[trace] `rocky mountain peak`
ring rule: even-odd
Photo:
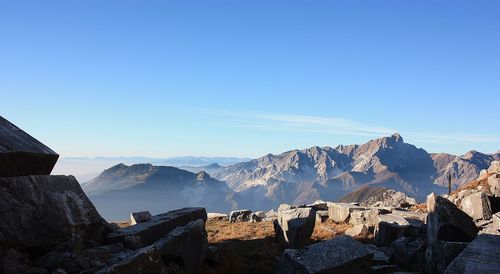
[[[196,180],[201,181],[206,180],[211,178],[208,173],[205,172],[205,171],[201,171],[197,173],[197,175]]]
[[[393,140],[399,143],[400,141],[400,143],[404,143],[403,137],[398,133],[394,133],[391,137]]]

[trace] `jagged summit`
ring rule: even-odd
[[[403,137],[398,133],[394,133],[391,137],[397,142],[405,143],[404,142]]]

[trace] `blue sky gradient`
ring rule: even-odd
[[[312,146],[360,143],[397,131],[408,141],[431,152],[464,153],[472,148],[486,153],[500,150],[500,130],[498,126],[500,93],[500,1],[494,1],[218,1],[111,1],[0,1],[0,114],[65,156],[139,156],[162,157],[182,155],[229,156],[254,157]]]

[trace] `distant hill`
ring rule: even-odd
[[[338,199],[338,202],[351,203],[360,203],[366,201],[368,198],[379,195],[387,190],[386,188],[380,188],[374,187],[364,186]]]

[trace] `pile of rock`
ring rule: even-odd
[[[186,208],[154,216],[146,212],[131,213],[131,227],[119,228],[108,223],[101,217],[76,180],[73,176],[53,176],[49,175],[58,157],[57,154],[0,116],[0,220],[0,273],[169,273],[186,272],[195,273],[200,271],[202,262],[214,251],[214,247],[208,247],[207,234],[205,230],[206,213],[204,208]]]

